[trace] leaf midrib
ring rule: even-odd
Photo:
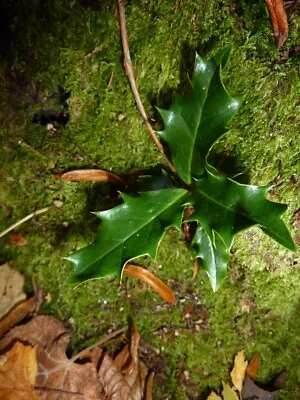
[[[223,206],[225,205],[215,200],[215,198],[210,197],[207,193],[202,190],[200,190],[197,188],[198,193],[202,194],[204,197],[211,201],[215,204],[226,210],[227,210],[235,214],[241,215],[245,217],[250,220],[254,221],[253,224],[254,225],[258,225],[263,226],[267,229],[270,230],[265,226],[263,225],[255,219],[254,219],[245,213],[244,212],[240,212],[240,210],[233,209],[229,207]],[[281,236],[279,235],[278,235],[279,237]]]
[[[203,112],[207,100],[211,85],[211,82],[215,72],[214,72],[210,78],[209,80],[209,84],[207,84],[207,88],[204,99],[202,103],[199,107],[200,112],[199,115],[196,126],[194,134],[193,147],[192,146],[191,156],[189,161],[189,165],[190,177],[191,178],[192,165],[195,151],[196,147],[196,142],[197,142],[199,126],[201,125]],[[197,101],[196,93],[194,87],[192,87],[192,93],[195,97]],[[209,118],[204,118],[204,122],[207,119]]]
[[[255,218],[255,220],[251,215],[251,217],[245,213],[244,212],[240,212],[240,210],[233,209],[229,207],[224,206],[223,204],[217,201],[213,198],[208,195],[207,194],[207,193],[197,188],[198,193],[202,194],[206,198],[211,201],[215,204],[221,207],[226,210],[228,210],[239,215],[241,215],[247,218],[248,219],[253,221],[253,225],[258,225],[273,233],[273,234],[279,238],[283,238],[283,236],[282,236],[275,231],[275,232],[269,228],[265,225],[261,223]]]

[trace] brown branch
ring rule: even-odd
[[[45,207],[45,208],[40,209],[28,215],[17,222],[2,232],[0,234],[0,238],[4,236],[10,232],[18,227],[25,222],[38,215],[47,212],[49,209],[49,207]]]
[[[149,121],[140,97],[137,86],[135,80],[129,49],[128,39],[126,25],[126,21],[124,4],[124,0],[118,0],[119,12],[119,16],[121,36],[124,56],[124,66],[136,103],[138,109],[144,121],[145,125],[153,140],[155,144],[161,153],[164,157],[168,165],[172,172],[176,174],[175,167],[165,154],[163,146],[157,137]]]

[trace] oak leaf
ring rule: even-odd
[[[0,358],[0,400],[38,400],[37,394],[34,392],[34,388],[37,372],[36,350],[30,346],[26,346],[19,342],[14,344],[11,350]]]
[[[4,349],[16,340],[23,341],[35,347],[37,356],[38,371],[35,383],[35,390],[41,400],[78,400],[78,395],[85,400],[142,400],[149,391],[146,378],[147,372],[146,367],[139,362],[138,353],[139,334],[134,326],[129,345],[123,349],[118,358],[114,360],[98,346],[80,356],[76,356],[70,359],[66,356],[66,349],[70,338],[70,334],[59,321],[52,317],[46,316],[39,316],[34,318],[26,324],[15,327],[0,341],[0,350]],[[82,358],[81,363],[76,362],[78,358]]]

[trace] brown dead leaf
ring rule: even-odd
[[[159,295],[164,301],[175,305],[176,299],[171,289],[163,282],[148,270],[140,266],[135,265],[131,264],[126,264],[123,274],[126,276],[134,277],[138,279],[151,286]]]
[[[195,232],[195,224],[188,222],[183,222],[182,227],[185,236],[185,240],[189,243],[191,242],[194,236]],[[186,208],[185,207],[183,219],[185,220],[189,218],[195,211],[195,208],[192,206],[190,206]]]
[[[249,400],[253,399],[260,400],[273,400],[278,392],[279,391],[276,391],[270,392],[260,388],[248,377],[246,377],[242,393],[242,400]]]
[[[4,336],[8,331],[18,323],[20,322],[35,310],[37,306],[37,299],[35,296],[31,298],[20,302],[1,318],[0,323],[0,338]]]
[[[246,371],[246,375],[252,379],[254,379],[258,370],[260,367],[260,355],[257,353],[255,353],[252,358],[247,367]]]
[[[34,386],[37,373],[36,350],[30,346],[26,346],[19,342],[17,342],[9,352],[0,358],[0,400],[39,400],[34,390]]]
[[[8,238],[8,239],[5,240],[5,244],[10,245],[14,244],[18,247],[21,247],[27,245],[28,241],[25,237],[21,235],[16,233],[12,233]]]
[[[131,332],[130,341],[117,356],[114,361],[115,363],[120,369],[128,385],[131,389],[132,397],[135,400],[142,398],[143,394],[143,389],[145,386],[145,382],[147,375],[147,370],[144,364],[139,361],[138,351],[140,336],[137,329],[135,325],[132,325]]]
[[[147,371],[144,365],[139,362],[138,352],[139,335],[135,327],[133,329],[130,342],[115,360],[109,357],[103,350],[98,347],[89,352],[84,353],[84,358],[80,364],[75,361],[80,357],[67,358],[66,351],[70,335],[63,325],[53,317],[45,316],[39,316],[34,318],[26,324],[15,327],[0,341],[0,349],[4,349],[17,339],[30,344],[36,348],[38,367],[35,389],[40,400],[78,400],[79,396],[85,400],[134,400],[151,399],[147,393],[149,386],[146,379]]]
[[[248,363],[245,359],[244,355],[244,351],[240,351],[235,357],[234,363],[234,367],[230,374],[231,376],[232,382],[234,386],[239,392],[240,393],[242,392],[243,384]]]
[[[9,265],[9,263],[6,263],[0,266],[0,319],[16,304],[27,297],[23,291],[24,281],[24,277],[14,268]]]
[[[287,17],[284,6],[283,0],[265,0],[268,9],[270,14],[273,29],[273,33],[277,41],[277,45],[279,49],[281,48],[287,39],[288,35],[288,24]]]
[[[66,181],[70,181],[74,182],[77,181],[92,182],[107,183],[111,183],[116,184],[121,186],[125,186],[125,183],[122,178],[115,174],[107,171],[95,169],[87,169],[85,170],[75,170],[67,172],[57,177]]]
[[[0,343],[0,348],[7,347],[12,341],[17,340],[28,343],[36,348],[38,367],[38,372],[35,384],[40,400],[53,400],[55,393],[61,393],[59,399],[62,400],[78,400],[78,394],[84,395],[86,399],[99,399],[97,373],[93,363],[77,364],[69,361],[65,353],[70,337],[69,333],[60,322],[54,318],[47,316],[39,316],[34,318],[26,324],[13,328],[4,338]],[[44,389],[39,391],[37,388]]]
[[[293,226],[295,229],[296,230],[300,230],[300,209],[298,209],[295,213],[293,217]]]

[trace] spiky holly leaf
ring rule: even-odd
[[[195,189],[191,195],[191,202],[195,209],[194,214],[187,220],[199,223],[192,245],[197,257],[201,258],[203,266],[209,277],[213,289],[217,290],[226,275],[226,268],[229,258],[229,251],[236,233],[256,224],[269,236],[290,250],[295,250],[295,245],[281,217],[286,209],[286,205],[272,202],[266,199],[268,188],[241,184],[223,176],[216,176],[207,171],[207,177],[196,181]]]
[[[207,61],[196,54],[195,65],[191,85],[191,91],[188,97],[184,99],[178,96],[174,98],[173,102],[169,110],[158,109],[164,121],[164,130],[157,133],[169,146],[173,162],[178,173],[181,178],[185,183],[190,184],[193,178],[200,178],[205,172],[206,158],[211,147],[226,131],[226,125],[236,111],[239,106],[239,101],[231,97],[223,85],[220,75],[220,68],[226,64],[229,53],[229,49],[225,49],[217,54],[217,56]]]
[[[195,212],[188,220],[197,222],[197,228],[191,247],[196,258],[201,258],[203,267],[208,273],[213,289],[217,290],[226,275],[231,246],[236,233],[253,225],[259,225],[264,232],[289,249],[294,250],[295,246],[281,217],[287,206],[266,200],[267,188],[243,185],[223,176],[219,176],[218,172],[208,164],[207,158],[212,146],[226,131],[226,125],[239,106],[238,100],[232,98],[224,87],[220,77],[221,68],[227,63],[229,50],[225,49],[212,59],[207,61],[196,55],[195,65],[190,96],[185,99],[176,96],[169,110],[160,110],[165,124],[165,130],[157,134],[168,143],[174,164],[180,177],[189,187],[189,196],[187,190],[166,188],[177,181],[160,172],[156,178],[144,177],[141,182],[144,191],[136,196],[122,195],[125,203],[111,210],[95,214],[102,220],[100,233],[93,244],[67,257],[74,265],[74,271],[69,280],[75,284],[87,280],[112,275],[121,276],[124,264],[136,257],[146,254],[155,257],[158,245],[166,228],[170,226],[180,228],[183,209],[183,205],[193,205]]]
[[[70,255],[66,259],[72,262],[74,266],[74,270],[68,281],[71,283],[80,283],[90,279],[101,278],[111,275],[115,275],[121,277],[124,265],[130,260],[142,255],[148,255],[153,258],[155,258],[159,244],[166,228],[173,226],[180,230],[182,217],[184,200],[187,194],[187,190],[174,188],[148,192],[140,193],[135,196],[122,194],[123,204],[107,211],[94,213],[102,220],[100,231],[94,243]]]

